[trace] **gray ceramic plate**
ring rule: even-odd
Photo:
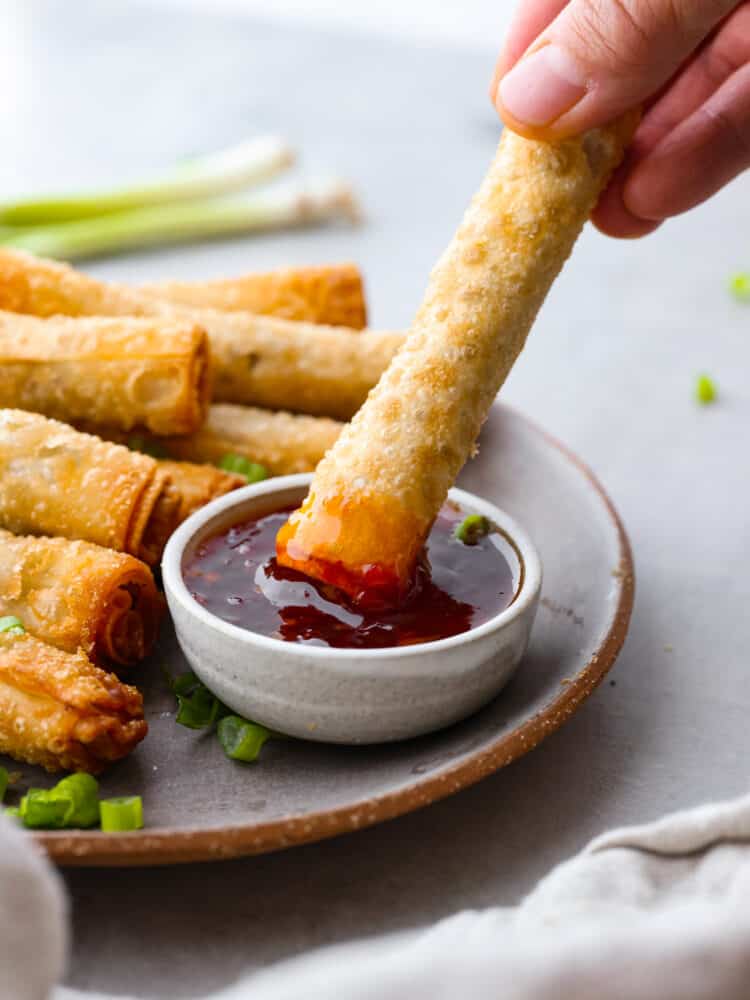
[[[85,865],[142,865],[217,859],[270,851],[346,832],[406,813],[464,788],[527,752],[571,715],[610,668],[624,640],[632,607],[633,575],[629,546],[618,517],[598,483],[573,455],[512,410],[496,405],[483,432],[480,455],[463,472],[459,485],[498,504],[524,525],[539,549],[544,567],[543,594],[528,653],[515,677],[495,701],[466,721],[428,737],[379,747],[347,748],[293,741],[268,743],[258,765],[236,765],[225,758],[216,740],[175,725],[173,700],[162,679],[162,665],[175,674],[187,669],[170,629],[166,631],[156,654],[135,679],[144,688],[150,732],[141,749],[101,779],[106,796],[139,793],[143,795],[148,828],[135,834],[111,835],[81,831],[40,834],[37,840],[58,863]],[[50,784],[54,780],[33,768],[24,768],[22,784]]]

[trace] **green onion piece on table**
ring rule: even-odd
[[[295,156],[288,145],[277,137],[267,136],[247,140],[232,147],[184,161],[142,183],[107,191],[92,191],[69,195],[53,195],[47,198],[22,200],[0,204],[0,224],[9,227],[32,227],[53,223],[62,223],[151,206],[182,202],[219,195],[265,182],[291,165]],[[9,231],[2,231],[3,236],[9,236]]]
[[[738,301],[750,303],[750,272],[739,272],[732,276],[729,283],[730,292]]]
[[[706,374],[700,374],[697,378],[695,388],[695,396],[698,403],[702,405],[708,405],[714,402],[717,397],[717,391],[714,383],[710,377]]]
[[[0,633],[21,634],[25,634],[25,629],[21,621],[15,616],[10,615],[0,617]]]
[[[466,517],[454,530],[454,535],[456,539],[466,545],[477,545],[481,538],[486,537],[492,530],[492,524],[489,519],[481,515],[474,514]]]
[[[128,796],[101,800],[100,804],[101,824],[102,831],[106,833],[119,832],[127,832],[142,829],[143,825],[143,811],[142,800],[140,796]]]
[[[244,762],[251,762],[256,760],[264,744],[272,735],[270,731],[261,725],[250,722],[238,716],[230,715],[221,720],[218,729],[219,740],[226,755],[231,759]]]
[[[321,184],[299,183],[220,197],[149,206],[71,221],[20,229],[16,232],[0,236],[0,244],[26,250],[38,255],[69,260],[77,260],[131,249],[305,225],[345,218],[354,221],[357,217],[357,208],[352,193],[344,183],[335,180]]]
[[[0,766],[0,804],[3,801],[9,784],[10,778],[9,773],[6,768]]]
[[[222,470],[235,473],[245,477],[248,483],[253,483],[265,480],[268,476],[268,471],[263,465],[251,461],[242,455],[231,453],[227,453],[219,460],[218,467]]]

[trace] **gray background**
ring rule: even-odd
[[[631,532],[639,585],[630,639],[608,684],[565,727],[526,759],[454,798],[381,827],[286,853],[207,867],[70,873],[75,941],[70,980],[75,985],[168,998],[197,995],[251,968],[316,945],[429,921],[458,909],[517,900],[543,872],[609,825],[648,819],[670,809],[744,791],[750,746],[747,647],[748,449],[750,310],[734,304],[724,290],[728,273],[750,265],[750,186],[745,178],[708,205],[641,243],[615,243],[588,232],[554,292],[503,395],[572,446],[593,466],[611,492]],[[2,83],[0,189],[5,193],[109,181],[268,129],[281,131],[305,150],[306,167],[338,171],[356,182],[369,219],[359,232],[341,228],[128,257],[97,265],[94,272],[130,280],[155,274],[204,275],[286,263],[351,257],[364,266],[376,325],[405,324],[418,301],[430,264],[451,233],[491,154],[499,129],[484,96],[494,54],[263,25],[250,20],[161,12],[131,3],[5,2],[0,13],[0,79]],[[705,369],[719,384],[720,403],[702,410],[692,400],[693,379]]]

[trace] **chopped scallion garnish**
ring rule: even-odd
[[[261,725],[250,722],[238,716],[231,715],[222,719],[219,724],[218,731],[219,740],[226,755],[231,759],[244,762],[251,762],[256,760],[264,743],[273,735],[270,731]]]
[[[130,450],[149,455],[157,459],[167,459],[170,457],[168,452],[165,447],[158,442],[147,438],[143,435],[139,434],[131,434],[127,440],[127,445]]]
[[[218,467],[226,471],[235,473],[245,477],[248,483],[253,483],[265,480],[268,476],[268,471],[263,465],[256,463],[241,455],[233,453],[227,453],[219,460]]]
[[[25,629],[23,624],[19,618],[15,616],[10,615],[0,617],[0,633],[19,634],[25,634]]]
[[[477,545],[481,538],[486,537],[493,529],[491,521],[483,515],[474,514],[468,516],[459,524],[455,527],[454,534],[456,539],[466,545]]]
[[[735,298],[742,302],[750,302],[750,272],[740,272],[733,275],[730,280],[729,285],[730,291]]]
[[[20,801],[19,814],[25,826],[32,828],[62,829],[67,828],[86,828],[96,825],[99,821],[98,783],[91,775],[82,773],[69,775],[50,789],[31,789]]]
[[[695,395],[697,402],[704,406],[713,403],[717,397],[717,392],[716,387],[712,379],[706,374],[699,374],[696,380],[695,389]]]
[[[204,729],[213,727],[217,720],[229,711],[209,689],[191,671],[174,678],[169,678],[170,686],[177,699],[178,707],[175,721],[188,728],[195,729]]]
[[[0,766],[0,803],[2,803],[10,781],[10,775],[6,768]]]
[[[104,833],[119,832],[127,832],[142,829],[143,825],[143,811],[142,800],[140,796],[128,796],[101,800],[99,804],[101,819],[101,828]]]

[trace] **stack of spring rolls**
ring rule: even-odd
[[[377,381],[403,340],[400,333],[364,331],[366,312],[361,276],[353,265],[296,268],[220,281],[154,283],[135,288],[100,282],[69,267],[20,252],[0,248],[0,616],[16,624],[0,632],[0,752],[50,769],[83,769],[94,773],[130,752],[146,734],[141,694],[114,674],[145,658],[153,647],[165,604],[151,574],[173,529],[196,508],[246,482],[243,477],[216,467],[229,454],[261,464],[273,475],[313,470]]]

